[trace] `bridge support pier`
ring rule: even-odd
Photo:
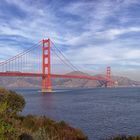
[[[42,91],[43,93],[52,92],[51,81],[51,64],[50,60],[51,62],[50,56],[51,56],[50,52],[51,54],[50,49],[50,39],[45,39],[47,40],[43,40],[42,43],[42,74],[43,72],[42,81]],[[47,69],[47,73],[46,71]]]

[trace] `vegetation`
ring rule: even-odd
[[[81,130],[73,128],[68,125],[63,121],[59,122],[56,122],[44,116],[41,117],[32,115],[22,116],[18,114],[23,109],[25,105],[25,101],[23,97],[22,96],[17,94],[13,91],[9,91],[3,88],[0,88],[0,140],[87,140],[87,138],[81,131]]]

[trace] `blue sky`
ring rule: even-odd
[[[43,38],[50,37],[63,52],[71,61],[74,64],[84,69],[90,69],[86,72],[95,72],[100,73],[104,72],[106,66],[111,65],[114,75],[121,75],[127,76],[133,79],[140,80],[140,11],[140,0],[35,0],[1,0],[0,3],[0,61],[12,56],[30,47],[33,43],[37,42]]]

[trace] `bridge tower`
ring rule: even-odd
[[[106,76],[107,82],[106,87],[112,87],[111,76],[111,67],[109,65],[106,70]]]
[[[46,39],[44,40],[43,38],[42,43],[42,75],[43,73],[42,80],[42,92],[50,92],[52,91],[51,82],[51,56],[50,52],[51,54],[50,45],[50,39]]]

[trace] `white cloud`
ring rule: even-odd
[[[77,64],[94,64],[96,65],[101,64],[106,65],[110,64],[111,65],[115,64],[120,65],[138,65],[140,58],[140,49],[133,48],[121,47],[120,44],[116,44],[116,46],[111,46],[114,44],[108,44],[103,46],[99,45],[94,46],[92,45],[81,48],[73,49],[67,52],[66,53],[66,54],[72,62],[75,62]],[[72,55],[75,54],[77,55]],[[72,56],[74,57],[71,57]]]
[[[97,32],[96,34],[99,38],[110,39],[114,39],[121,35],[128,33],[135,32],[140,32],[140,27],[132,27],[126,28],[122,27],[124,28],[120,28],[105,30],[106,31]]]
[[[130,59],[139,59],[140,61],[140,49],[132,49],[130,52],[130,50],[126,52],[125,52],[124,56],[127,60],[127,58]],[[139,63],[139,65],[140,65],[140,64]]]

